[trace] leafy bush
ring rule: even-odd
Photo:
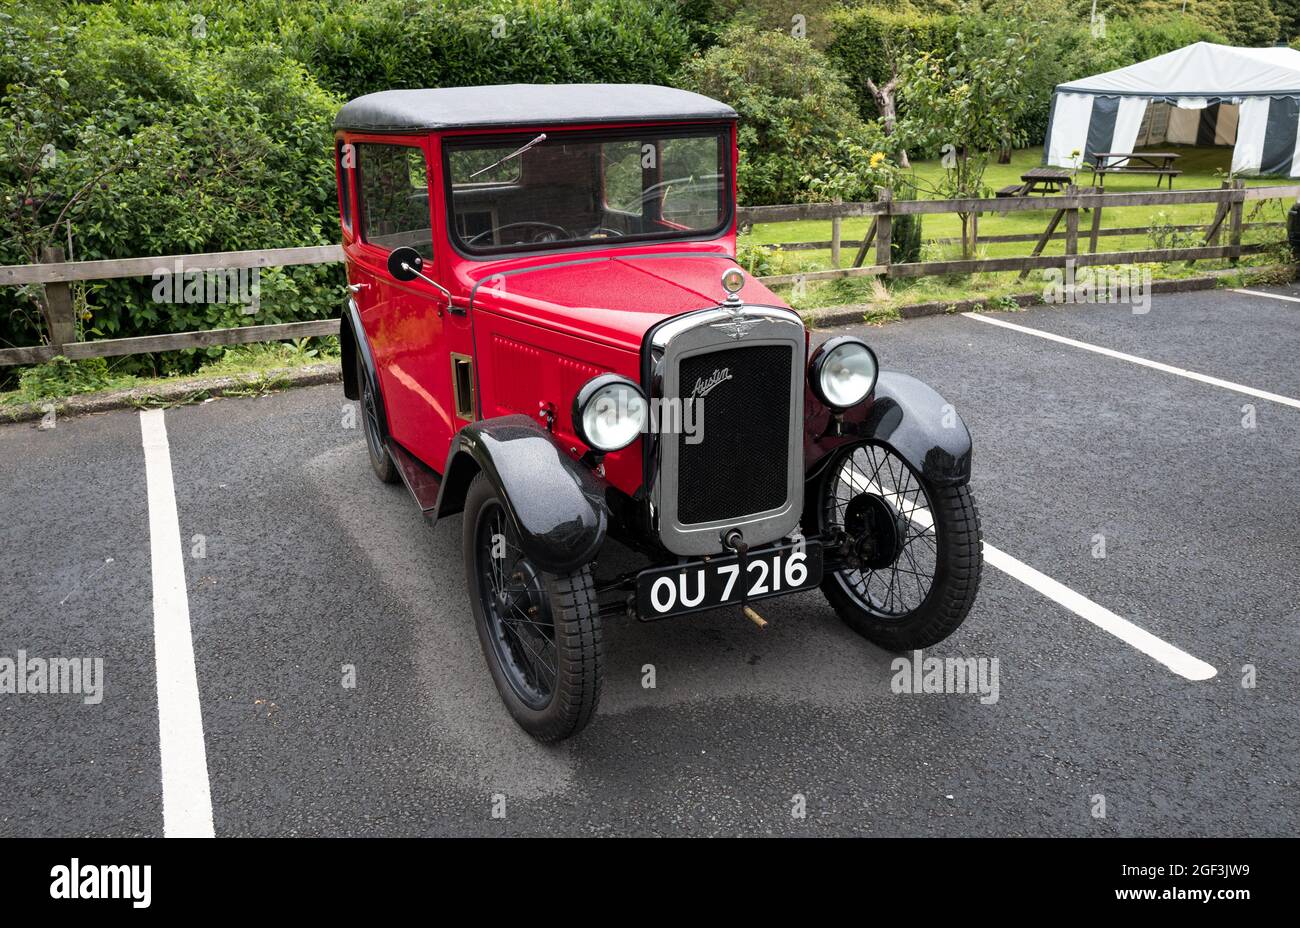
[[[36,20],[1,20],[0,71],[19,72],[0,104],[0,132],[25,140],[0,159],[0,199],[7,213],[0,262],[25,263],[34,259],[43,243],[71,244],[71,257],[79,260],[319,244],[336,240],[330,122],[340,101],[317,85],[298,62],[284,56],[278,45],[262,42],[219,48],[185,31],[176,40],[136,33],[132,4],[75,9],[83,17],[75,29]],[[151,278],[100,281],[88,287],[82,318],[87,337],[116,337],[244,324],[322,318],[337,314],[343,293],[341,268],[303,267],[261,272],[261,309],[251,320],[240,303],[156,302]],[[37,341],[39,315],[31,293],[0,291],[0,337],[18,344]],[[221,349],[167,356],[162,369],[192,369],[203,356],[220,355]],[[57,67],[45,73],[22,74],[23,58],[34,55]],[[123,370],[149,370],[150,358],[124,360]]]
[[[690,32],[669,0],[438,0],[377,0],[340,4],[324,0],[249,0],[238,5],[212,0],[116,0],[112,2],[0,6],[0,210],[0,263],[31,263],[46,245],[61,244],[78,260],[324,244],[338,240],[331,120],[345,98],[387,88],[526,82],[597,81],[668,83],[690,50]],[[151,278],[93,282],[84,289],[83,327],[87,337],[118,337],[253,323],[277,323],[336,316],[343,297],[343,270],[337,266],[308,266],[260,271],[260,310],[250,318],[239,303],[155,303]],[[41,340],[42,328],[38,289],[0,288],[0,343],[31,344]],[[121,361],[124,371],[159,372],[190,369],[227,349],[212,348]]]
[[[824,56],[806,42],[781,32],[732,28],[724,36],[721,44],[690,60],[683,70],[681,85],[731,104],[741,116],[738,138],[740,153],[739,197],[747,206],[793,202],[805,192],[804,178],[811,168],[835,160],[838,140],[863,138],[865,130],[843,81]]]
[[[954,46],[957,20],[952,17],[918,12],[906,4],[892,8],[865,4],[843,8],[830,15],[833,37],[826,50],[827,56],[845,77],[860,115],[865,119],[874,119],[880,114],[865,81],[871,79],[878,85],[886,84],[903,62],[921,51],[931,51],[942,57]]]
[[[321,84],[345,98],[389,88],[485,85],[506,83],[617,82],[668,83],[690,50],[690,32],[671,4],[642,0],[443,0],[435,4],[405,0],[380,0],[376,2],[321,5],[319,19],[297,21],[286,44],[309,66]]]
[[[24,369],[19,376],[19,397],[22,401],[31,402],[96,391],[110,387],[115,381],[104,358],[87,359],[74,361],[60,355],[47,362]]]
[[[737,238],[737,260],[740,266],[753,276],[758,277],[779,275],[779,265],[773,249],[767,246],[756,244],[743,235]]]
[[[1178,9],[1190,19],[1220,35],[1229,44],[1245,46],[1272,46],[1281,34],[1282,25],[1269,0],[1187,0]],[[1121,20],[1133,22],[1167,14],[1172,4],[1162,3],[1157,0],[1101,0],[1099,10],[1105,13],[1110,22]],[[1074,0],[1074,8],[1083,16],[1087,17],[1089,0]]]

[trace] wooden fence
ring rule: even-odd
[[[1218,189],[1128,193],[1102,193],[1074,188],[1059,196],[941,200],[894,200],[888,190],[875,202],[784,205],[740,208],[737,216],[742,228],[758,223],[816,220],[830,222],[832,238],[826,242],[803,242],[773,245],[788,250],[832,249],[832,269],[759,278],[770,285],[861,276],[909,277],[1017,270],[1022,278],[1032,270],[1065,266],[1068,260],[1079,266],[1226,258],[1234,259],[1266,249],[1268,245],[1241,243],[1244,229],[1280,227],[1282,222],[1243,223],[1243,203],[1253,200],[1300,197],[1300,185],[1247,187],[1235,180]],[[338,334],[338,319],[270,325],[258,325],[85,342],[78,340],[70,283],[81,281],[150,276],[180,266],[188,272],[322,264],[342,261],[340,245],[73,262],[64,262],[61,248],[48,249],[41,264],[0,266],[0,285],[43,285],[49,345],[0,349],[0,366],[43,362],[60,355],[76,359],[270,341]],[[892,222],[895,216],[964,213],[974,216],[969,251],[974,254],[979,242],[1035,241],[1029,256],[901,263],[891,261]],[[1210,226],[1174,226],[1182,232],[1205,228],[1205,240],[1201,246],[1114,252],[1098,252],[1101,237],[1143,233],[1147,228],[1101,229],[1104,209],[1140,206],[1165,206],[1203,203],[1218,205]],[[978,237],[978,215],[1051,210],[1051,216],[1042,234]],[[861,242],[842,242],[840,232],[843,219],[870,216],[873,221]],[[1080,252],[1080,213],[1090,212],[1089,250]],[[851,267],[840,267],[842,246],[858,246]],[[1064,254],[1043,255],[1050,240],[1065,241]],[[1228,244],[1218,244],[1226,224]],[[864,264],[874,245],[874,264]]]
[[[1106,193],[1071,187],[1064,195],[950,200],[894,200],[886,189],[877,202],[782,205],[738,209],[741,228],[755,224],[815,220],[832,221],[830,242],[774,243],[774,249],[804,250],[829,246],[832,253],[832,269],[761,278],[770,285],[827,280],[860,276],[912,277],[1019,270],[1022,279],[1032,270],[1064,266],[1070,260],[1076,267],[1239,257],[1268,249],[1269,245],[1241,243],[1245,228],[1278,227],[1283,223],[1243,223],[1243,209],[1245,201],[1300,197],[1300,185],[1247,187],[1238,179],[1216,189],[1123,193]],[[936,214],[965,213],[972,216],[969,252],[974,254],[980,241],[1035,241],[1029,256],[900,263],[891,261],[892,223],[895,216]],[[1185,230],[1205,228],[1205,238],[1201,246],[1106,252],[1098,251],[1102,236],[1147,232],[1148,228],[1101,229],[1104,209],[1143,206],[1163,206],[1215,203],[1216,213],[1208,226],[1176,227]],[[988,213],[1001,214],[1039,210],[1052,211],[1045,229],[1036,236],[1007,236],[979,239],[978,216]],[[842,243],[837,235],[840,219],[872,217],[868,231],[860,243]],[[1091,213],[1087,252],[1080,251],[1080,213]],[[839,267],[838,256],[844,244],[859,245],[851,267]],[[1064,238],[1064,254],[1043,255],[1047,242]],[[874,244],[874,264],[863,264]],[[1228,245],[1218,244],[1226,224]],[[1064,233],[1057,231],[1064,219]]]

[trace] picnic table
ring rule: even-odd
[[[1050,167],[1036,167],[1028,170],[1021,175],[1022,184],[1005,186],[996,192],[997,197],[1018,197],[1027,196],[1037,191],[1045,195],[1065,192],[1073,180],[1073,173],[1068,170]]]
[[[1179,156],[1176,152],[1093,152],[1093,183],[1100,189],[1104,187],[1104,181],[1107,174],[1155,174],[1157,189],[1162,179],[1167,178],[1170,191],[1174,177],[1182,173],[1172,165]]]

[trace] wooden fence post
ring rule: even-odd
[[[1041,236],[1037,241],[1029,257],[1034,258],[1038,257],[1051,240],[1055,230],[1066,212],[1064,209],[1057,209],[1048,224]],[[1029,272],[1029,268],[1022,268],[1017,276],[1019,280],[1025,279]]]
[[[1102,208],[1099,204],[1093,211],[1091,230],[1090,252],[1095,254],[1098,250],[1101,227]],[[1088,187],[1090,193],[1096,194],[1099,190],[1095,187]]]
[[[1215,218],[1212,223],[1210,233],[1207,237],[1206,244],[1214,246],[1220,245],[1220,233],[1224,219],[1228,217],[1230,210],[1230,203],[1225,199],[1217,205]],[[1229,181],[1225,181],[1221,183],[1221,189],[1227,190],[1232,186]]]
[[[877,217],[876,234],[877,264],[886,268],[885,276],[889,276],[889,270],[891,263],[892,227],[892,219],[890,211],[892,200],[892,188],[881,188],[880,192],[879,201],[884,211]]]
[[[1234,179],[1232,183],[1234,194],[1231,204],[1230,225],[1230,244],[1234,250],[1229,264],[1236,267],[1241,253],[1244,195],[1236,192],[1244,190],[1245,182],[1241,179]]]
[[[1227,199],[1222,199],[1217,202],[1215,215],[1207,231],[1203,245],[1208,246],[1215,246],[1219,245],[1220,232],[1223,222],[1229,215],[1231,211],[1231,206]],[[1227,190],[1233,185],[1224,180],[1221,184],[1221,190]],[[1185,262],[1187,267],[1195,265],[1196,259],[1189,259]]]
[[[63,345],[78,341],[71,288],[68,282],[44,283],[45,314],[50,344],[56,354],[63,354]],[[42,263],[63,263],[65,259],[64,249],[58,246],[46,246],[42,252]]]
[[[841,231],[842,221],[840,216],[836,215],[831,222],[831,263],[833,268],[840,268],[841,264]],[[837,195],[832,201],[835,206],[842,205],[843,199]]]
[[[1067,256],[1073,256],[1078,254],[1079,211],[1077,205],[1066,209],[1066,240],[1065,251]],[[1071,197],[1077,197],[1080,189],[1072,183],[1067,189],[1067,195]]]

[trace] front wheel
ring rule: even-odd
[[[575,735],[590,722],[599,701],[603,657],[599,608],[590,564],[566,575],[543,572],[523,553],[513,521],[502,500],[486,476],[480,473],[470,484],[464,507],[463,545],[469,596],[482,649],[501,699],[518,724],[539,741],[556,741]]]
[[[846,566],[826,573],[821,588],[840,617],[855,631],[884,648],[900,651],[928,647],[950,636],[963,622],[976,597],[982,566],[980,518],[968,486],[937,487],[924,480],[898,455],[883,445],[863,445],[846,450],[833,463],[823,483],[819,507],[820,531],[825,538],[840,537]]]

